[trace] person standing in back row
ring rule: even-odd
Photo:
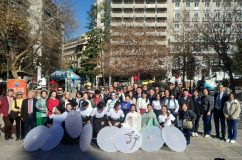
[[[210,137],[211,133],[211,128],[212,130],[211,123],[211,113],[213,109],[212,97],[210,96],[207,88],[204,88],[203,91],[202,104],[203,118],[202,116],[204,127],[204,137],[206,138]]]
[[[214,116],[214,120],[216,132],[216,138],[218,138],[222,140],[225,140],[226,128],[225,122],[225,118],[223,113],[223,109],[226,101],[228,100],[228,96],[227,93],[224,92],[224,87],[221,83],[219,86],[218,84],[218,90],[219,92],[215,94],[214,99],[214,111],[213,109]],[[220,123],[221,125],[221,133],[222,137],[220,137]]]
[[[36,105],[37,99],[33,98],[34,94],[34,92],[29,90],[27,99],[24,99],[22,103],[21,112],[21,117],[24,124],[25,137],[28,133],[28,132],[36,126]]]
[[[2,99],[2,104],[0,112],[1,116],[2,117],[4,122],[4,126],[5,140],[13,139],[12,135],[13,121],[10,117],[10,112],[12,109],[12,105],[14,104],[14,100],[13,93],[14,95],[13,89],[9,89],[8,92],[7,96]]]

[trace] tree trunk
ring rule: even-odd
[[[10,68],[12,75],[14,79],[19,79],[17,72],[17,70],[15,66],[15,63],[11,63]]]
[[[231,89],[234,94],[235,92],[235,85],[233,75],[232,69],[229,67],[228,69],[230,80],[230,89]]]
[[[183,62],[182,75],[182,83],[184,87],[185,85],[185,81],[186,67],[186,58],[187,57],[183,56]]]

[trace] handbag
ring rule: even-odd
[[[183,123],[183,128],[188,129],[192,129],[193,128],[193,124],[192,121],[190,121],[186,119],[184,119],[182,125]]]

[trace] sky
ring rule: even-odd
[[[75,15],[77,21],[79,25],[78,28],[78,30],[72,34],[71,33],[70,39],[78,37],[88,31],[88,29],[86,28],[88,20],[87,17],[88,17],[87,12],[90,8],[93,3],[93,0],[70,0],[70,4],[72,8]]]

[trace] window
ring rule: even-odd
[[[175,5],[176,8],[178,8],[180,4],[179,2],[176,2]]]
[[[190,2],[186,2],[186,7],[190,7]]]
[[[209,28],[209,24],[206,23],[205,25],[205,29],[208,30]]]
[[[231,30],[231,24],[229,23],[227,24],[226,25],[226,30],[229,31]]]
[[[175,29],[179,29],[179,24],[175,24],[174,27]]]
[[[185,13],[185,18],[186,20],[190,20],[190,13],[188,12]]]
[[[220,2],[216,2],[216,7],[219,8],[220,6]]]
[[[230,8],[231,7],[231,3],[230,2],[226,2],[225,5],[225,7]]]
[[[199,14],[200,13],[196,12],[194,14],[194,18],[198,18]]]
[[[205,7],[209,7],[209,2],[205,2]]]
[[[209,12],[206,12],[205,15],[205,20],[209,20]]]
[[[220,20],[220,12],[216,12],[215,16],[216,20]]]
[[[179,13],[175,13],[175,20],[179,20],[180,14]]]
[[[195,7],[199,7],[199,2],[195,2],[194,5]]]

